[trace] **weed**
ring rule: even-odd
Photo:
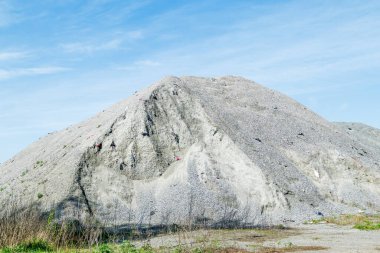
[[[254,252],[265,253],[277,253],[296,252],[317,251],[323,250],[327,250],[328,248],[320,246],[297,246],[293,245],[292,247],[284,247],[280,248],[276,247],[262,247],[260,248],[256,251]]]
[[[140,248],[138,248],[132,244],[128,241],[125,241],[120,247],[120,252],[125,253],[153,253],[154,251],[150,244],[146,244]]]
[[[359,224],[354,225],[354,228],[361,230],[380,230],[380,223],[370,222],[372,221],[366,221],[366,222]]]
[[[332,223],[338,225],[353,225],[354,228],[362,230],[376,230],[380,229],[380,216],[378,215],[369,215],[359,214],[355,215],[349,214],[345,214],[343,215],[331,217],[326,217],[319,220],[312,220],[308,223],[317,224],[325,222],[323,223]]]
[[[41,160],[38,160],[35,164],[33,168],[36,169],[40,167],[42,167],[47,163]]]
[[[138,249],[132,244],[128,241],[125,241],[121,246],[121,248],[120,246],[122,252],[129,253],[137,253],[138,251]]]
[[[33,240],[22,243],[19,244],[13,247],[8,247],[3,249],[2,252],[4,253],[33,252],[49,252],[53,251],[53,250],[49,243],[46,241],[39,239],[33,239]]]
[[[24,170],[26,171],[23,171],[21,175],[22,177],[25,176],[28,172],[28,170]]]
[[[325,219],[323,218],[321,219],[313,219],[309,221],[303,223],[306,224],[315,224],[326,223]]]
[[[286,242],[278,241],[277,244],[279,247],[290,248],[294,246],[295,245],[291,242]]]
[[[107,244],[102,244],[100,245],[99,245],[96,251],[96,252],[101,253],[112,253],[113,251],[109,245]]]

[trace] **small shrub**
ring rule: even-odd
[[[204,250],[200,248],[196,248],[192,250],[192,253],[204,253]]]
[[[7,253],[36,252],[52,252],[53,250],[51,246],[50,246],[48,242],[40,239],[34,239],[30,241],[29,241],[19,244],[14,247],[10,248],[4,248],[2,251],[2,252]]]
[[[142,253],[152,253],[154,252],[153,249],[150,244],[145,244],[144,246],[140,248],[139,252]]]
[[[313,220],[308,223],[316,224],[324,222],[325,223],[332,223],[338,225],[353,225],[353,228],[363,230],[380,230],[380,216],[378,215],[373,215],[353,214],[343,214],[343,215],[331,217],[326,217],[319,220]]]
[[[121,245],[120,249],[122,253],[153,253],[154,251],[150,244],[146,244],[140,248],[138,248],[132,244],[128,241],[126,241]]]
[[[124,253],[138,253],[138,249],[132,244],[128,241],[126,241],[121,245],[120,249],[121,247],[121,252]]]
[[[41,160],[39,160],[35,163],[34,168],[35,169],[36,169],[45,165],[45,162]]]
[[[180,253],[185,252],[185,251],[182,246],[179,245],[174,248],[173,253]]]
[[[368,221],[365,222],[360,224],[357,224],[353,227],[360,230],[380,230],[380,223],[375,223]]]
[[[44,196],[43,195],[42,193],[38,193],[37,195],[38,199],[40,199]]]
[[[112,253],[113,251],[111,247],[107,244],[100,244],[102,245],[98,246],[98,248],[96,252],[101,253]]]

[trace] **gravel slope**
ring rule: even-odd
[[[317,213],[328,215],[358,211],[375,212],[380,211],[380,149],[377,144],[352,137],[345,128],[326,121],[297,102],[277,92],[240,77],[205,78],[193,77],[168,77],[97,115],[90,119],[61,131],[50,134],[31,145],[0,167],[0,204],[4,206],[15,201],[19,208],[37,204],[43,211],[55,210],[56,218],[73,218],[82,220],[89,216],[94,216],[105,225],[146,224],[213,224],[250,223],[263,225],[302,221],[317,217]]]
[[[377,150],[380,148],[380,130],[361,123],[339,122],[334,123],[349,135],[349,136],[359,142],[363,143],[367,146],[371,147],[372,149]]]

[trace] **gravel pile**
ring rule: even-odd
[[[36,205],[44,212],[54,210],[57,219],[66,218],[84,220],[91,215],[103,224],[121,227],[130,224],[144,225],[205,224],[212,226],[251,225],[267,225],[300,222],[326,215],[362,212],[374,213],[380,211],[380,145],[379,130],[356,124],[338,124],[330,123],[290,98],[246,79],[228,76],[219,78],[181,77],[169,77],[102,112],[90,119],[61,131],[52,133],[32,144],[13,158],[0,166],[0,205],[5,206],[12,202],[20,208]]]

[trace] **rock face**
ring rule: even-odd
[[[312,219],[319,213],[329,215],[362,211],[377,213],[380,209],[380,161],[379,130],[362,130],[367,128],[330,123],[284,95],[239,77],[208,78],[188,77],[179,78],[169,77],[102,112],[90,119],[59,132],[52,133],[33,144],[0,167],[0,205],[4,206],[16,199],[18,207],[23,208],[32,204],[37,205],[44,211],[55,210],[56,218],[77,218],[82,220],[91,215],[105,225],[144,224],[158,225],[199,223],[216,224],[233,222],[263,225]],[[347,128],[361,130],[369,134],[355,134]],[[377,142],[371,135],[377,135]]]

